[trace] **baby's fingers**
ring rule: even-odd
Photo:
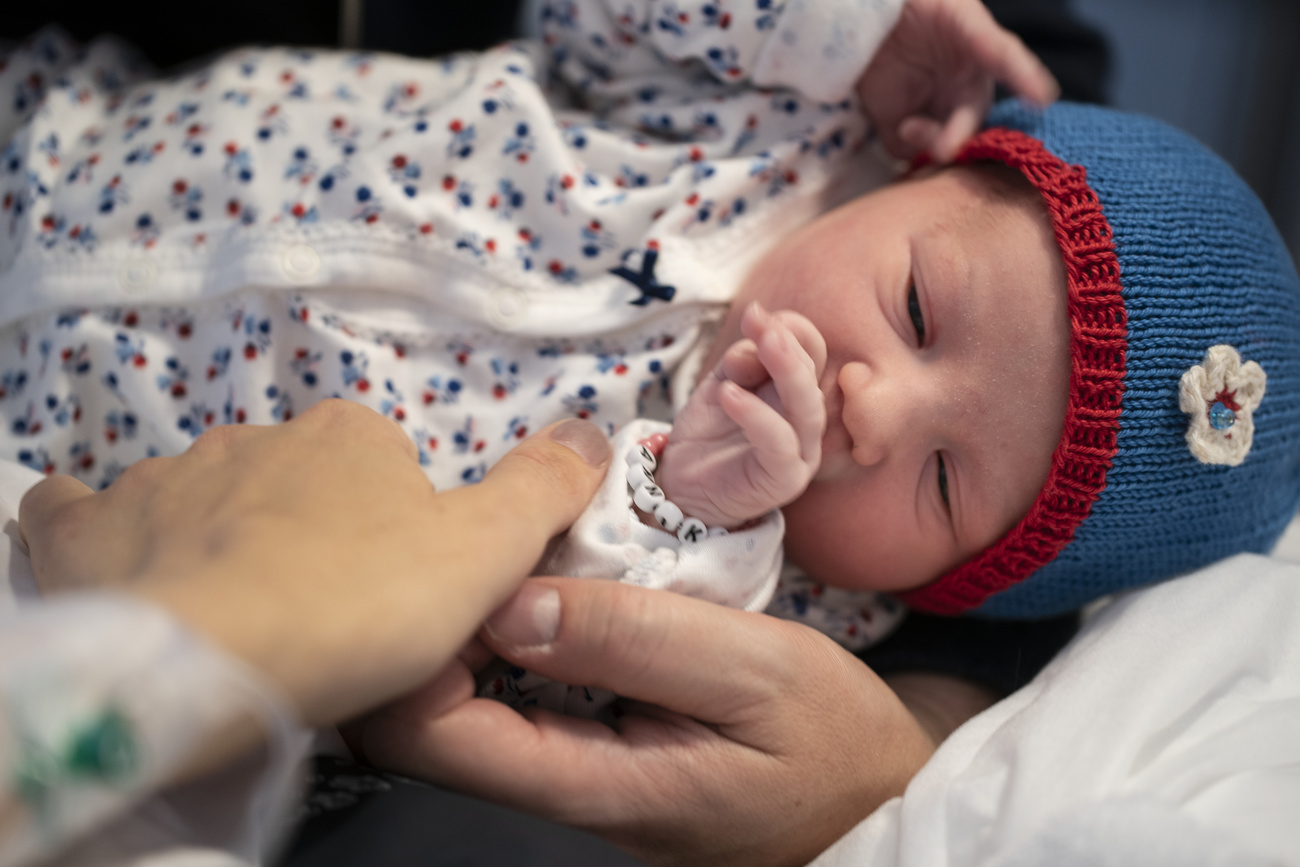
[[[818,367],[802,345],[788,329],[779,327],[764,335],[758,346],[758,356],[770,376],[780,403],[781,413],[797,437],[799,457],[807,464],[813,467],[820,463],[820,449],[826,423],[825,401],[818,384]],[[822,358],[824,363],[824,342]]]
[[[733,382],[745,389],[754,390],[768,380],[768,373],[759,359],[756,345],[753,340],[745,339],[737,342],[728,348],[718,366],[717,373],[719,379]]]
[[[776,487],[764,492],[780,500],[772,506],[783,505],[801,492],[806,479],[799,438],[790,423],[776,409],[752,392],[738,387],[735,383],[727,382],[722,385],[719,394],[721,407],[728,417],[739,427],[753,450],[759,465]]]

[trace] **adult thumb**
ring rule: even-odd
[[[540,431],[520,444],[494,465],[481,484],[456,491],[499,518],[506,518],[519,533],[513,541],[536,541],[539,545],[570,526],[587,506],[604,478],[611,459],[612,449],[606,436],[590,422],[574,418],[559,422]]]

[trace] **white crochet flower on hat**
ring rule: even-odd
[[[1239,353],[1230,345],[1222,344],[1209,348],[1202,364],[1194,365],[1183,374],[1180,383],[1179,406],[1192,417],[1186,436],[1190,451],[1200,462],[1233,466],[1241,464],[1250,450],[1254,431],[1253,412],[1259,405],[1265,392],[1266,376],[1262,368],[1254,361],[1242,363]]]

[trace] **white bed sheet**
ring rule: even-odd
[[[1300,567],[1281,558],[1295,556],[1295,533],[1273,558],[1242,555],[1163,585],[1126,595],[1098,611],[1061,655],[1029,685],[958,729],[914,780],[903,798],[890,801],[814,862],[817,867],[860,865],[1054,865],[1300,865]]]

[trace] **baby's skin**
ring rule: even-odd
[[[688,515],[715,527],[735,527],[790,502],[804,492],[821,462],[821,443],[826,427],[826,404],[818,383],[826,363],[826,345],[819,331],[807,318],[791,310],[768,312],[755,300],[744,312],[740,327],[745,338],[732,344],[712,372],[699,383],[677,418],[662,455],[658,481],[666,494]]]
[[[1044,206],[1033,186],[1006,168],[953,168],[922,174],[851,201],[782,241],[752,270],[705,361],[705,376],[676,420],[657,470],[657,483],[685,514],[713,526],[734,527],[777,507],[785,507],[785,555],[818,581],[848,589],[898,591],[920,587],[997,541],[1026,514],[1045,481],[1062,428],[1071,380],[1064,266]]]

